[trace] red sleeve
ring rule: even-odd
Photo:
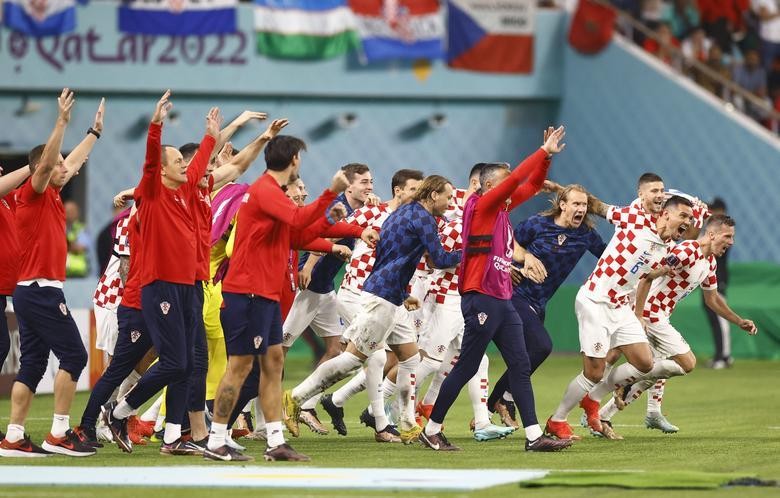
[[[530,175],[525,182],[515,189],[511,196],[511,201],[508,209],[511,211],[527,200],[534,196],[540,191],[545,180],[551,163],[545,158],[540,167],[536,168]]]
[[[307,251],[316,252],[321,252],[328,253],[332,252],[334,243],[322,238],[316,238],[304,247],[302,249]]]
[[[196,186],[205,173],[212,152],[216,142],[215,138],[209,135],[204,135],[204,136],[196,153],[193,157],[187,170],[188,185]]]
[[[329,225],[327,229],[319,235],[326,237],[339,239],[346,238],[360,238],[364,229],[355,224],[342,221],[340,221],[333,225]]]
[[[290,233],[290,244],[292,249],[304,249],[310,243],[319,237],[325,231],[331,226],[324,216],[310,225],[302,229],[292,229]]]
[[[487,216],[498,211],[500,207],[510,196],[514,197],[513,193],[523,181],[533,175],[539,186],[529,197],[534,194],[539,190],[544,179],[549,165],[546,152],[540,148],[521,163],[514,169],[506,179],[497,186],[481,196],[477,203],[476,210],[480,211]],[[524,191],[518,194],[518,198],[522,197]],[[541,175],[541,180],[538,179],[538,175]]]
[[[326,209],[335,198],[336,194],[329,190],[325,190],[317,199],[316,201],[303,207],[295,207],[291,200],[284,195],[281,189],[262,189],[261,192],[264,196],[261,202],[257,203],[259,209],[271,217],[289,225],[294,229],[302,229],[316,222],[320,218],[324,218]]]
[[[136,188],[136,192],[133,197],[139,198],[144,197],[154,197],[159,190],[161,181],[160,179],[161,161],[161,137],[162,123],[150,123],[148,130],[145,162],[143,168],[143,174],[141,180]]]

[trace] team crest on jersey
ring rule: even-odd
[[[480,325],[484,325],[488,317],[487,313],[481,312],[477,315],[478,320]]]
[[[59,308],[61,312],[64,316],[67,316],[68,312],[67,307],[65,303],[60,303],[59,306]]]
[[[168,302],[164,301],[160,303],[160,307],[164,315],[167,315],[170,309],[170,305]]]
[[[440,353],[442,353],[447,349],[446,346],[442,345],[438,345],[440,346],[437,346],[437,351]]]
[[[601,351],[603,347],[602,343],[598,342],[594,344],[594,350],[595,352],[599,352]]]
[[[567,238],[568,237],[564,234],[559,234],[557,239],[558,241],[559,246],[562,246],[566,240]]]
[[[140,337],[141,335],[141,332],[137,330],[132,330],[130,333],[131,342],[135,344]]]
[[[259,349],[262,343],[262,337],[260,336],[255,336],[253,340],[254,340],[254,345],[255,349]]]

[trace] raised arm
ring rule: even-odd
[[[43,152],[37,165],[32,165],[36,168],[31,177],[31,183],[33,190],[39,194],[43,193],[49,184],[51,177],[58,162],[65,130],[70,119],[72,108],[75,102],[74,95],[68,88],[64,88],[58,98],[58,116],[53,130],[47,141]]]
[[[171,93],[170,89],[166,91],[156,104],[154,113],[148,129],[145,161],[143,167],[143,174],[135,193],[144,196],[154,196],[159,190],[161,182],[160,176],[162,156],[161,135],[163,122],[174,105],[169,101]]]
[[[27,165],[0,177],[0,198],[4,197],[19,186],[23,181],[29,177],[31,173],[29,165]],[[0,172],[3,170],[0,166]]]
[[[186,176],[189,184],[193,186],[197,185],[204,176],[213,151],[215,147],[216,140],[219,133],[219,128],[222,122],[222,118],[217,107],[212,107],[206,117],[206,132],[195,155],[187,168]]]
[[[703,294],[705,303],[709,308],[717,314],[730,322],[735,324],[745,331],[750,335],[757,335],[757,328],[752,320],[742,318],[729,307],[725,299],[715,289],[710,290],[703,290]]]
[[[279,134],[281,130],[289,124],[288,119],[277,119],[272,122],[264,132],[244,148],[226,164],[219,167],[212,174],[214,181],[214,190],[217,190],[226,184],[236,179],[244,173],[256,159],[267,143],[274,137]]]
[[[92,127],[88,131],[84,138],[71,152],[65,160],[66,172],[66,182],[70,181],[72,177],[78,174],[81,168],[85,163],[90,153],[103,130],[103,122],[105,106],[105,98],[101,98]]]
[[[263,112],[258,112],[245,110],[235,119],[219,132],[215,149],[217,152],[221,150],[223,146],[227,143],[238,130],[253,119],[263,120],[267,118],[267,114]]]

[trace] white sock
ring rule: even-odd
[[[212,422],[208,440],[208,448],[211,450],[215,450],[226,444],[227,424],[221,423]]]
[[[609,400],[605,405],[600,408],[599,412],[599,416],[600,420],[611,421],[612,418],[619,410],[617,406],[613,397],[609,399]]]
[[[156,421],[163,401],[163,397],[161,394],[155,401],[145,412],[141,415],[140,420],[145,421]]]
[[[158,414],[158,415],[155,421],[154,430],[156,432],[163,430],[165,423],[165,416],[163,415]]]
[[[614,364],[612,363],[606,362],[605,365],[604,374],[603,372],[602,378],[606,378],[611,372],[614,367]]]
[[[476,374],[468,383],[468,390],[474,416],[475,426],[475,430],[483,429],[490,424],[490,415],[486,404],[489,393],[488,388],[488,377],[489,361],[486,355],[484,355],[481,361]]]
[[[422,386],[430,376],[439,370],[441,362],[432,358],[425,356],[427,357],[423,357],[415,373],[416,377],[416,392],[419,398],[419,391]]]
[[[301,405],[301,409],[304,410],[314,410],[319,402],[323,394],[324,393],[320,393],[316,395],[311,397],[311,398]]]
[[[53,414],[53,417],[51,429],[51,435],[58,438],[64,437],[66,431],[70,428],[69,423],[69,415]]]
[[[130,416],[133,412],[134,408],[129,405],[126,400],[122,399],[116,406],[113,411],[113,416],[117,419],[124,419]]]
[[[266,423],[263,411],[260,405],[260,399],[256,397],[249,401],[254,406],[255,420],[255,432],[266,428]]]
[[[9,443],[14,443],[24,438],[24,426],[16,424],[8,424],[5,438]]]
[[[168,444],[172,443],[181,438],[181,424],[167,423],[165,427],[164,437],[163,439],[164,443]]]
[[[424,429],[426,435],[431,436],[441,432],[442,428],[442,424],[434,422],[429,419]]]
[[[282,421],[277,421],[273,422],[266,422],[267,436],[267,445],[270,449],[276,447],[285,443],[285,439],[282,430]]]
[[[645,375],[630,363],[626,362],[612,369],[608,376],[603,377],[600,382],[595,385],[589,392],[589,397],[593,400],[600,402],[605,395],[619,387],[634,383],[638,380],[642,379]]]
[[[398,372],[396,381],[398,390],[398,395],[400,402],[400,427],[403,429],[408,429],[416,426],[415,415],[415,385],[416,383],[415,372],[420,363],[420,357],[418,353],[405,360],[398,363]]]
[[[554,421],[567,421],[568,414],[571,412],[595,384],[585,377],[581,371],[569,384],[559,405],[550,419]]]
[[[244,406],[242,410],[242,412],[249,412],[251,413],[252,408],[254,404],[254,400],[258,398],[252,398],[254,399],[248,401]]]
[[[676,362],[670,359],[666,359],[660,360],[656,359],[652,369],[646,376],[647,378],[656,379],[666,379],[677,376],[681,376],[686,374],[685,370]]]
[[[363,361],[352,353],[344,352],[339,355],[319,365],[316,370],[297,386],[292,391],[292,397],[298,403],[302,403],[313,396],[322,392],[340,380],[346,377],[350,371],[362,365]]]
[[[385,377],[382,381],[381,387],[382,395],[385,401],[390,400],[397,391],[397,383],[392,381],[389,377]],[[396,376],[396,382],[397,380],[397,374]]]
[[[540,438],[543,433],[541,427],[537,424],[525,427],[525,433],[526,439],[530,441],[534,441]]]
[[[338,407],[343,407],[347,400],[348,400],[360,392],[366,389],[366,374],[364,369],[360,369],[345,385],[333,393],[332,398],[333,404]]]
[[[117,398],[119,399],[123,398],[138,381],[142,376],[135,371],[136,370],[132,370],[119,387],[117,394]]]
[[[440,387],[449,372],[458,360],[458,356],[459,350],[451,344],[448,349],[437,373],[435,374],[433,379],[423,400],[423,405],[433,405],[437,399]]]
[[[661,413],[661,405],[666,382],[666,379],[658,379],[653,386],[650,392],[648,392],[647,413]]]
[[[380,431],[387,427],[389,423],[384,411],[383,384],[383,372],[386,361],[386,354],[385,350],[376,351],[367,359],[365,371],[366,377],[366,389],[369,402],[369,410],[375,419],[375,430]]]

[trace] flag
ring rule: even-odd
[[[590,0],[581,0],[578,5],[571,24],[569,35],[569,43],[578,51],[585,54],[594,54],[605,48],[612,39],[617,12],[610,6],[601,4]]]
[[[257,35],[257,48],[258,52],[274,58],[289,59],[324,59],[342,55],[358,45],[354,16],[347,4],[347,0],[255,0],[254,18]]]
[[[365,58],[368,62],[390,59],[442,59],[444,55],[444,30],[443,13],[438,0],[364,0],[349,0],[349,4],[356,16],[358,29]]]
[[[3,23],[10,29],[35,37],[63,34],[74,30],[76,22],[75,0],[3,0]]]
[[[475,71],[509,73],[530,73],[533,69],[533,59],[536,0],[450,0],[448,19],[448,49],[447,60],[450,67]]]
[[[123,0],[119,8],[119,28],[120,32],[156,35],[166,35],[179,36],[233,33],[237,31],[237,0],[159,0],[155,1],[141,0]]]

